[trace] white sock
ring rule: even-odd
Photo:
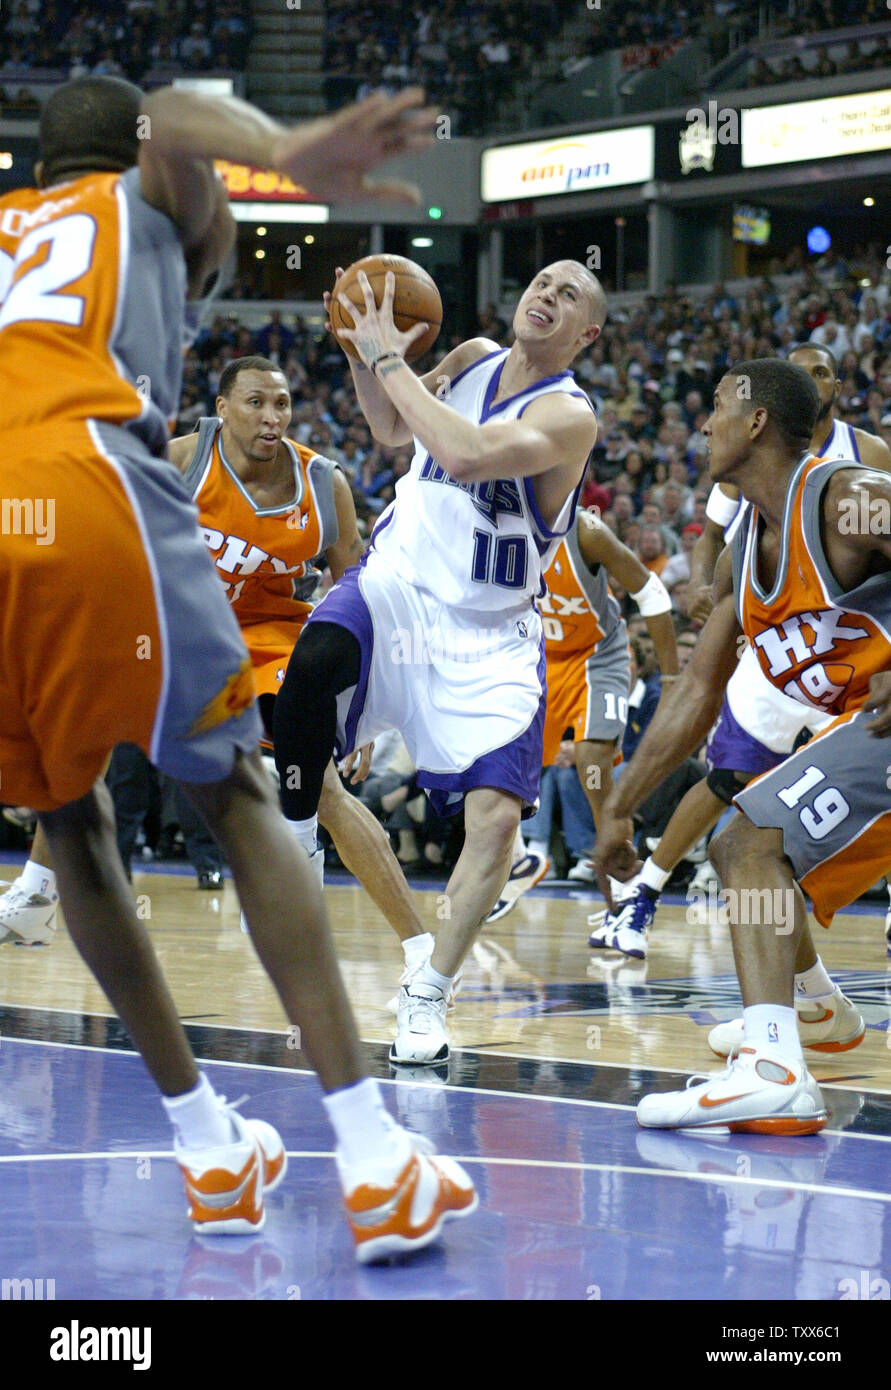
[[[802,1060],[803,1056],[794,1007],[771,1004],[760,1004],[744,1008],[743,1012],[745,1045],[753,1047],[759,1052],[774,1053],[792,1060]]]
[[[318,815],[315,815],[307,819],[303,820],[288,821],[287,824],[299,842],[310,856],[316,851],[317,847]]]
[[[444,976],[434,969],[428,959],[418,973],[416,980],[432,987],[439,989],[443,996],[447,995],[453,982],[453,977]]]
[[[512,863],[516,864],[526,856],[527,852],[526,844],[521,831],[520,825],[518,825],[515,838],[512,855]]]
[[[383,1104],[378,1082],[371,1078],[365,1078],[359,1082],[332,1092],[323,1098],[325,1107],[345,1163],[350,1165],[362,1162],[378,1162],[394,1157],[399,1148],[398,1138],[402,1133]]]
[[[402,940],[402,946],[407,967],[412,968],[426,955],[433,951],[434,938],[431,933],[427,932]]]
[[[806,971],[796,974],[795,979],[795,997],[814,998],[826,997],[834,992],[835,986],[826,971],[821,959],[818,954],[814,965]]]
[[[671,870],[664,871],[658,867],[650,855],[643,865],[639,875],[639,881],[655,891],[661,892],[671,876]]]
[[[29,858],[24,867],[18,881],[23,891],[28,895],[39,894],[44,896],[51,900],[58,898],[55,872]]]
[[[531,839],[526,847],[527,853],[538,855],[543,858],[548,858],[548,847],[546,842],[542,840]]]
[[[179,1141],[183,1147],[197,1149],[212,1148],[232,1143],[236,1139],[235,1129],[228,1115],[220,1106],[218,1097],[204,1073],[199,1073],[199,1082],[190,1092],[171,1098],[162,1097],[162,1102],[169,1118],[177,1130]]]

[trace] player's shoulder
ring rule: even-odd
[[[196,431],[187,435],[172,439],[168,442],[167,451],[169,459],[180,471],[184,471],[193,460],[198,446],[199,436]]]
[[[436,378],[446,375],[453,378],[486,358],[507,350],[493,341],[482,337],[477,337],[467,341],[450,350],[440,361],[432,371],[426,374],[427,377]]]
[[[862,465],[867,468],[876,469],[886,472],[891,472],[891,451],[882,439],[868,431],[853,427],[853,432],[857,445]]]

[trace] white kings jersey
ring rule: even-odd
[[[568,495],[552,527],[545,524],[537,506],[532,477],[467,482],[454,480],[432,457],[418,439],[410,471],[396,485],[395,499],[376,523],[367,560],[373,564],[376,556],[408,583],[427,591],[446,607],[507,616],[528,608],[534,599],[544,593],[542,577],[560,541],[574,523],[578,487]],[[547,378],[492,406],[509,349],[501,349],[476,361],[452,380],[446,404],[474,424],[519,418],[533,401],[547,394],[562,392],[588,401],[569,370]]]

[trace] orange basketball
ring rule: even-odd
[[[429,329],[411,345],[406,354],[406,360],[412,361],[426,353],[438,337],[442,320],[442,302],[434,280],[421,266],[406,258],[394,255],[376,255],[362,258],[345,270],[332,293],[329,317],[334,334],[341,328],[352,329],[355,325],[353,319],[336,297],[340,292],[364,311],[364,295],[358,280],[358,272],[364,271],[369,281],[377,307],[382,303],[386,273],[393,272],[396,278],[393,306],[394,321],[400,331],[405,332],[418,322],[429,323]],[[345,338],[337,338],[338,343],[350,357],[357,358],[358,354],[353,343]]]

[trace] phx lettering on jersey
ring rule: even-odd
[[[240,596],[245,577],[256,573],[260,566],[268,563],[275,575],[294,575],[300,578],[306,569],[304,563],[289,567],[285,561],[270,554],[257,545],[251,545],[244,539],[234,535],[224,536],[222,531],[202,527],[201,532],[205,542],[212,553],[216,565],[226,580],[227,598],[234,603]],[[241,577],[239,582],[228,578],[237,575]]]
[[[499,514],[522,517],[523,511],[519,488],[515,480],[487,480],[475,483],[461,482],[447,474],[444,469],[433,461],[429,453],[420,472],[421,481],[437,483],[458,488],[469,495],[475,508],[494,525]]]
[[[753,640],[767,666],[769,676],[778,684],[777,677],[801,667],[782,687],[785,694],[804,703],[838,713],[845,708],[847,691],[855,670],[854,665],[841,661],[814,661],[815,656],[842,657],[845,653],[843,644],[871,637],[867,628],[854,625],[853,616],[836,607],[821,610],[794,615],[756,635]]]

